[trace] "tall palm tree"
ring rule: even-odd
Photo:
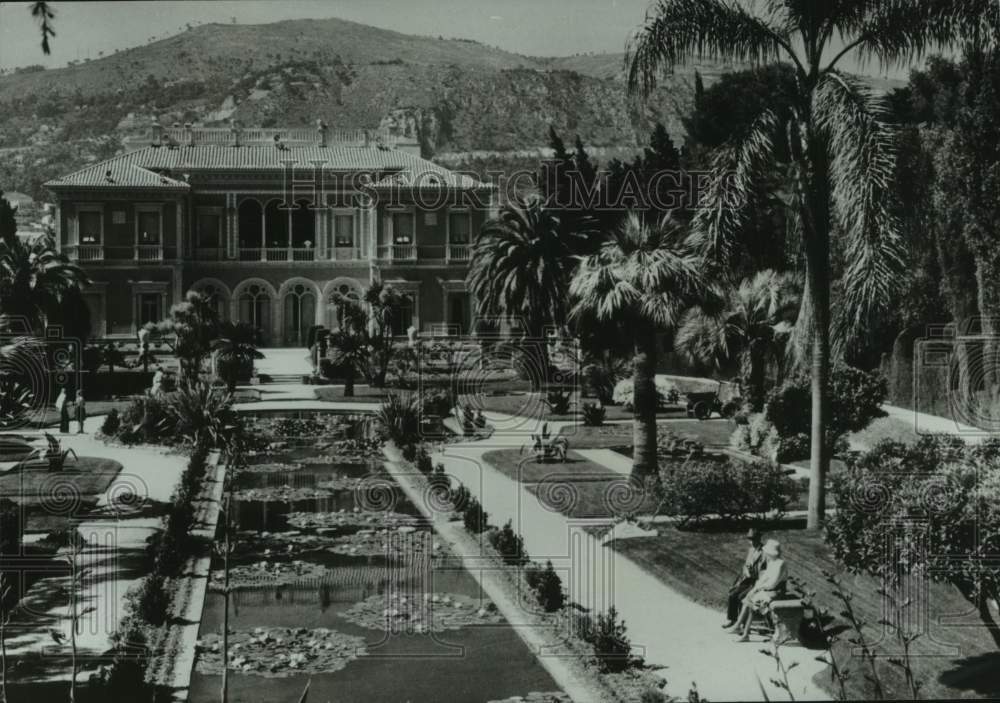
[[[830,457],[822,437],[829,413],[827,383],[830,367],[831,230],[834,222],[844,238],[847,265],[843,275],[845,298],[838,324],[843,330],[860,327],[877,304],[888,301],[902,264],[901,241],[887,196],[893,172],[893,129],[886,123],[887,108],[861,81],[838,68],[850,53],[864,61],[875,57],[881,64],[903,66],[929,49],[945,48],[963,36],[985,41],[995,35],[1000,9],[992,0],[772,0],[748,6],[733,0],[657,0],[627,47],[626,67],[629,92],[647,95],[655,85],[660,71],[699,57],[737,61],[759,66],[785,61],[794,67],[796,86],[791,113],[784,121],[771,109],[765,109],[752,124],[744,140],[718,152],[714,174],[693,225],[706,251],[724,256],[743,223],[747,192],[771,169],[778,135],[787,140],[795,191],[794,207],[806,261],[806,289],[803,310],[810,312],[812,383],[811,469],[808,526],[816,529],[822,522],[825,505],[825,482]]]
[[[523,200],[512,202],[502,208],[498,215],[484,224],[473,244],[472,261],[467,278],[470,289],[477,301],[479,314],[485,316],[501,313],[511,319],[519,319],[528,337],[538,341],[546,338],[546,325],[561,327],[566,321],[565,301],[569,276],[573,266],[572,251],[566,239],[560,235],[560,220],[536,195]],[[536,389],[548,377],[549,363],[546,342],[531,348],[537,358],[529,360],[538,367],[532,379]]]
[[[213,348],[216,354],[218,372],[225,380],[230,392],[234,391],[240,376],[248,367],[252,370],[254,360],[263,359],[264,355],[257,348],[259,336],[257,330],[250,324],[241,322],[237,323],[227,321],[221,325],[219,338],[213,343]]]
[[[364,307],[356,300],[338,293],[334,294],[333,301],[342,306],[338,329],[329,332],[327,340],[331,362],[344,372],[344,397],[354,397],[355,379],[359,369],[365,369],[371,353],[368,331],[369,319]]]
[[[621,226],[602,245],[599,251],[583,261],[573,276],[569,289],[572,306],[570,317],[581,322],[591,320],[599,323],[622,322],[621,331],[630,335],[634,353],[633,369],[634,401],[633,439],[634,445],[632,477],[640,480],[657,471],[656,394],[654,383],[657,352],[657,331],[675,329],[685,309],[698,302],[712,310],[720,295],[707,280],[703,259],[687,242],[684,231],[668,216],[654,226],[647,225],[636,213],[630,213]]]
[[[780,376],[786,346],[800,307],[800,287],[795,276],[765,269],[725,292],[725,305],[720,314],[712,314],[699,306],[691,309],[684,316],[674,341],[675,350],[689,361],[712,366],[718,369],[730,368],[736,363],[748,393],[748,400],[755,410],[760,410],[763,403],[768,367],[773,368]]]

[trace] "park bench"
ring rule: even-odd
[[[815,617],[812,607],[807,605],[801,598],[793,597],[787,597],[781,600],[773,601],[770,605],[770,616],[755,612],[753,616],[752,628],[763,634],[770,634],[774,642],[784,645],[795,642],[802,643],[803,624]]]

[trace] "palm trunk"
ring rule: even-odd
[[[634,348],[633,399],[633,456],[632,479],[643,480],[648,476],[655,475],[658,467],[657,460],[656,410],[657,402],[654,379],[656,363],[656,334],[652,326],[647,323],[637,329]]]
[[[345,370],[345,379],[343,395],[345,397],[354,397],[355,375],[355,369],[353,363],[347,363]]]
[[[223,656],[223,665],[221,691],[221,703],[228,703],[229,639],[228,634],[230,595],[230,570],[229,566],[230,548],[230,521],[229,514],[230,504],[227,498],[224,517],[225,524],[224,555],[224,607],[222,652]]]
[[[71,558],[70,612],[71,626],[71,677],[69,693],[69,703],[75,703],[75,695],[77,672],[76,620],[76,581],[77,575],[74,554]]]
[[[7,694],[6,663],[6,648],[5,637],[6,615],[6,607],[5,605],[0,608],[0,703],[7,703],[8,699]]]
[[[829,417],[830,329],[830,232],[829,213],[830,189],[826,144],[816,142],[815,138],[810,150],[810,169],[807,211],[802,214],[805,220],[807,270],[813,313],[811,392],[812,396],[811,423],[810,482],[809,486],[807,528],[811,530],[819,530],[825,517],[825,479],[829,472],[830,448],[827,444],[825,431]]]

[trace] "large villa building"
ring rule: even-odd
[[[47,183],[56,200],[57,241],[61,250],[84,267],[94,283],[86,292],[95,337],[133,336],[144,323],[160,320],[191,289],[209,296],[223,318],[250,323],[260,330],[264,346],[301,346],[312,325],[337,326],[337,306],[330,300],[335,292],[355,296],[377,279],[404,293],[406,303],[393,318],[394,332],[403,335],[411,325],[424,333],[468,333],[474,308],[465,283],[472,237],[495,205],[492,187],[421,158],[417,145],[365,131],[334,133],[319,122],[316,128],[276,130],[153,126],[153,134],[118,156]]]

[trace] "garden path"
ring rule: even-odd
[[[754,643],[741,644],[720,629],[723,614],[694,603],[607,546],[589,531],[607,521],[569,518],[544,506],[526,488],[495,470],[482,460],[484,453],[498,449],[521,447],[527,440],[534,422],[525,418],[498,417],[497,430],[489,439],[446,445],[434,458],[478,497],[490,515],[490,523],[501,524],[511,519],[515,530],[523,536],[528,554],[536,561],[552,560],[572,600],[596,611],[605,611],[613,604],[627,623],[630,639],[649,664],[663,668],[668,693],[685,698],[692,681],[696,683],[701,694],[712,700],[764,700],[758,678],[771,698],[782,694],[767,682],[775,675],[773,660],[760,653],[761,638]],[[815,660],[816,652],[796,647],[786,647],[781,650],[785,664],[798,663],[790,679],[795,698],[830,699],[829,695],[813,683],[813,676],[825,667]],[[550,423],[550,431],[556,433],[558,423]]]

